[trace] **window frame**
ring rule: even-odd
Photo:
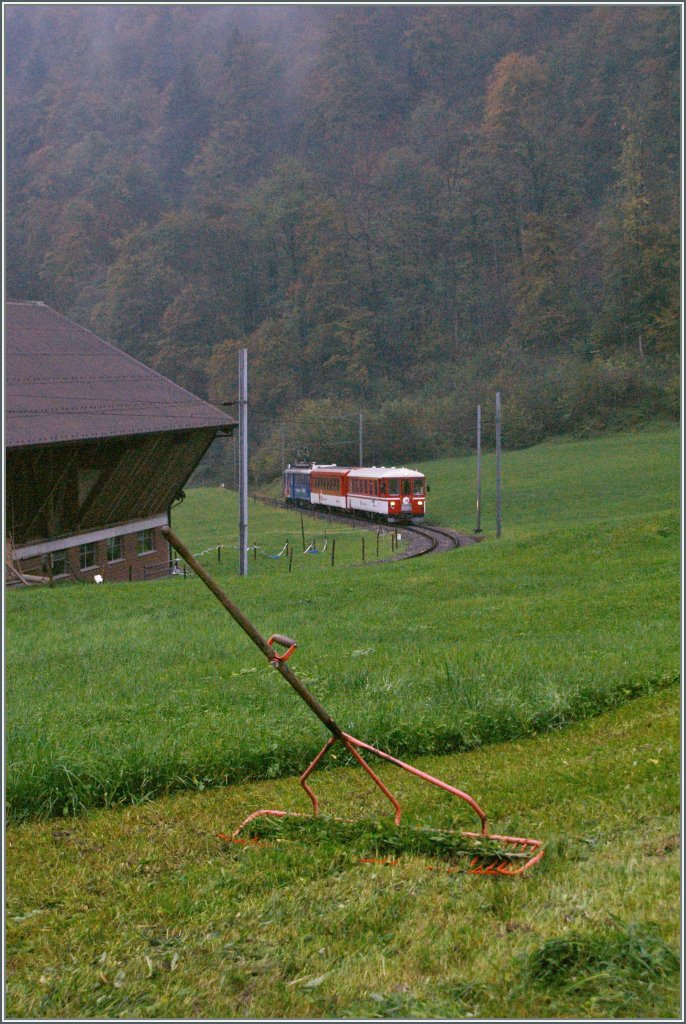
[[[83,544],[79,545],[79,564],[81,572],[86,572],[98,567],[97,558],[97,544],[94,542],[88,542]],[[84,565],[84,560],[85,562],[90,554],[93,559],[92,563]]]
[[[124,560],[123,549],[123,535],[115,535],[106,539],[106,559],[108,564],[112,564]],[[110,557],[111,551],[111,547],[116,541],[118,553],[115,557]]]
[[[50,571],[54,579],[69,575],[71,571],[71,565],[69,557],[69,549],[64,548],[50,553]],[[56,556],[63,556],[65,567],[64,571],[58,572],[56,569],[55,560]]]
[[[151,528],[140,531],[138,531],[136,535],[136,553],[138,557],[141,557],[155,552],[154,537],[153,529]],[[143,542],[143,537],[149,537],[150,546],[141,551],[141,546]]]

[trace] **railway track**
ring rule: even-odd
[[[302,514],[321,520],[350,522],[360,528],[375,532],[379,529],[387,533],[394,529],[411,538],[404,552],[383,559],[373,560],[377,562],[389,562],[420,557],[431,554],[443,553],[458,547],[466,547],[479,542],[483,538],[448,529],[424,525],[397,525],[374,522],[364,517],[351,514],[339,515],[332,512],[306,508],[297,508]],[[293,511],[294,507],[286,502],[253,494],[254,499],[271,506]]]

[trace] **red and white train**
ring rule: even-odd
[[[300,506],[331,509],[342,512],[353,512],[392,523],[402,522],[421,523],[425,517],[427,488],[424,474],[404,468],[366,467],[356,468],[312,464],[288,466],[283,473],[284,499]]]

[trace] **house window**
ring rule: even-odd
[[[79,553],[80,569],[83,571],[96,566],[96,547],[95,543],[87,543],[79,546]]]
[[[153,531],[151,529],[140,531],[137,535],[137,555],[143,555],[152,552],[154,549],[153,536]]]
[[[51,569],[53,576],[59,576],[66,575],[70,572],[68,553],[67,549],[51,553]]]
[[[112,562],[117,561],[122,559],[122,538],[118,536],[108,538],[107,543],[107,561]]]

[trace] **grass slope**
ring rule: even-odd
[[[204,560],[261,631],[292,634],[301,644],[292,665],[344,729],[401,755],[462,750],[560,727],[676,681],[679,673],[679,430],[655,430],[594,440],[553,444],[506,455],[503,539],[409,563],[360,566],[360,533],[343,524],[307,523],[307,539],[338,531],[336,568],[323,556],[295,555],[291,574],[284,559],[257,558],[248,579],[237,579],[235,558],[217,563],[216,543],[231,544],[236,515],[234,496],[218,489],[192,491],[174,517],[174,527],[196,552],[211,547]],[[198,580],[171,579],[154,583],[15,592],[7,594],[7,812],[12,820],[145,799],[178,789],[284,775],[303,768],[322,742],[322,727],[258,653]],[[432,520],[469,528],[474,459],[462,459],[430,465]],[[255,506],[251,534],[270,554],[280,550],[288,536],[298,549],[300,516]],[[493,508],[489,491],[484,488],[484,509]]]
[[[546,840],[547,856],[528,876],[513,880],[429,872],[425,858],[404,855],[394,868],[359,864],[357,854],[343,845],[286,843],[256,848],[223,844],[215,834],[235,827],[249,811],[265,806],[304,810],[306,803],[295,779],[254,783],[197,794],[180,794],[142,806],[95,812],[67,822],[32,822],[8,831],[7,1010],[9,1018],[249,1019],[389,1018],[679,1018],[679,698],[673,690],[648,696],[568,730],[465,754],[421,759],[421,766],[481,798],[495,828]],[[381,813],[359,769],[320,773],[316,781],[325,809],[346,815]],[[408,819],[441,826],[449,799],[386,767],[382,775],[402,797]]]

